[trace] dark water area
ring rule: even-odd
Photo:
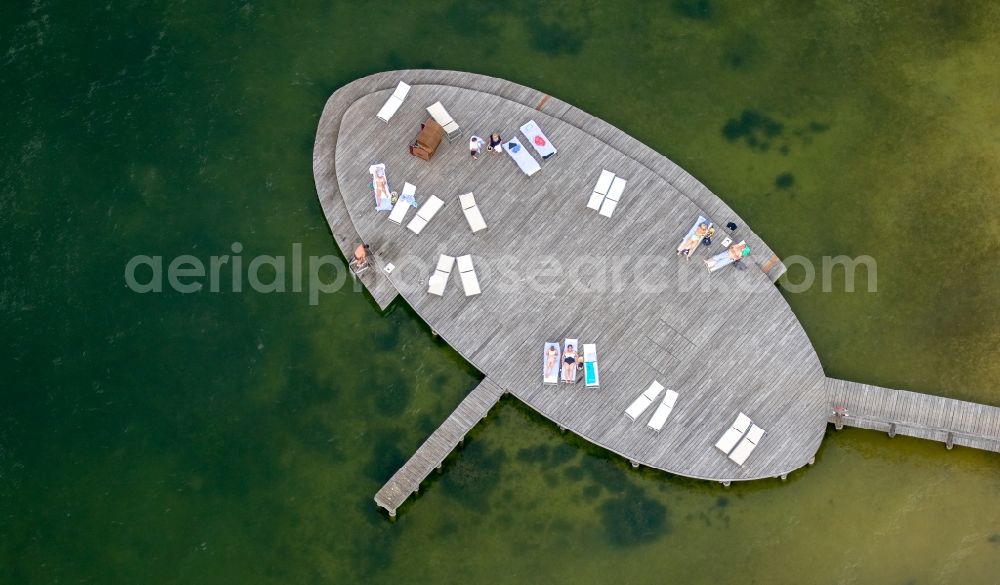
[[[1000,243],[1000,74],[1000,10],[990,2],[742,4],[718,1],[537,3],[515,2],[328,3],[147,2],[115,4],[8,2],[0,10],[0,260],[0,583],[365,583],[540,582],[989,583],[1000,571],[1000,456],[866,431],[829,431],[814,466],[781,480],[724,487],[639,469],[558,429],[514,400],[505,399],[390,523],[371,501],[374,492],[477,383],[480,376],[400,302],[381,315],[363,293],[346,286],[311,305],[306,292],[260,294],[222,269],[218,291],[135,293],[124,284],[124,267],[135,255],[252,258],[261,255],[338,255],[317,200],[312,174],[312,145],[321,108],[334,89],[361,76],[388,69],[424,67],[472,71],[532,86],[608,121],[679,163],[733,206],[783,258],[872,257],[878,275],[859,271],[851,293],[840,268],[804,292],[791,292],[808,274],[799,261],[780,284],[831,376],[1000,405],[1000,281],[990,251]]]

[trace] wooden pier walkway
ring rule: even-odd
[[[381,309],[398,296],[487,379],[379,492],[377,503],[392,513],[498,399],[501,387],[561,427],[634,463],[685,476],[725,483],[783,476],[812,462],[837,400],[849,409],[844,423],[909,433],[965,446],[991,445],[999,423],[989,406],[975,416],[946,400],[924,397],[920,408],[910,399],[869,401],[865,396],[888,395],[827,378],[810,340],[773,282],[786,270],[776,255],[720,198],[678,166],[620,130],[556,98],[504,80],[461,72],[411,70],[376,74],[348,84],[330,97],[319,124],[313,156],[317,192],[336,242],[347,258],[359,240],[373,245],[376,265],[363,282]],[[504,153],[469,157],[468,137],[498,131],[507,140],[528,120],[535,120],[559,150],[530,178]],[[399,226],[374,209],[369,166],[384,162],[392,189],[411,182],[421,203],[434,194],[445,204],[419,236],[405,227],[413,212]],[[568,338],[598,345],[601,388],[585,388],[582,383],[545,385],[541,377],[543,343]],[[410,157],[406,148],[427,116],[426,107],[440,100],[465,133],[453,143],[443,142],[430,162]],[[440,254],[473,256],[483,294],[465,297],[458,274],[453,274],[442,297],[427,294],[427,281]],[[742,411],[767,432],[747,461],[739,466],[714,445]],[[679,394],[667,424],[658,432],[647,426],[653,407],[633,422],[623,412],[654,380]],[[736,234],[721,230],[711,247],[698,249],[692,261],[676,258],[674,250],[697,216],[708,217],[721,227],[734,220],[740,227]],[[602,168],[629,180],[613,218],[604,218],[585,206]],[[724,249],[717,242],[727,235],[750,244],[754,254],[742,263],[756,269],[709,272],[701,260]],[[400,79],[412,85],[405,101],[388,125],[374,117]],[[489,228],[472,234],[461,211],[458,195],[472,191]],[[934,408],[948,411],[946,418],[931,419]],[[389,275],[380,270],[390,262],[396,267]]]
[[[842,409],[847,414],[842,416],[831,410],[830,422],[838,426],[846,426],[883,431],[892,436],[896,434],[943,442],[949,450],[955,445],[1000,452],[1000,408],[971,402],[829,378],[827,384],[828,392],[833,409]]]
[[[418,491],[421,482],[435,469],[439,468],[444,460],[460,443],[471,429],[484,418],[505,392],[493,381],[487,378],[468,394],[446,420],[431,435],[375,495],[375,502],[394,518],[396,511],[410,495]]]

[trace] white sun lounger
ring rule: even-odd
[[[487,225],[484,220],[476,202],[472,192],[459,196],[463,212],[473,233],[486,229]]]
[[[731,452],[736,444],[743,436],[752,423],[751,419],[746,415],[741,412],[732,425],[717,442],[715,446],[722,451],[727,454]]]
[[[464,290],[466,296],[470,296],[477,295],[481,293],[477,275],[472,262],[471,255],[466,255],[457,257],[457,264]]]
[[[582,352],[577,339],[569,338],[565,338],[563,348],[563,354],[564,362],[567,355],[568,348],[572,347],[575,354],[575,362],[562,371],[561,378],[564,383],[576,383],[578,375],[577,374],[579,364],[582,359]],[[568,369],[568,375],[567,375],[566,369]],[[561,367],[565,368],[565,364]]]
[[[732,452],[729,456],[730,459],[739,465],[742,466],[755,448],[765,433],[763,429],[754,424],[740,443]]]
[[[428,280],[428,293],[442,296],[449,278],[455,258],[447,255],[441,254],[439,258],[435,272]]]
[[[377,114],[377,118],[387,123],[400,107],[408,93],[410,86],[401,80],[392,94]]]
[[[678,395],[676,391],[668,389],[666,392],[662,401],[648,423],[648,427],[658,432],[662,429],[674,406]]]
[[[548,139],[534,120],[531,120],[520,127],[521,131],[532,145],[535,150],[543,159],[547,159],[551,156],[557,153],[557,150]]]
[[[534,158],[523,146],[518,139],[513,138],[503,143],[503,148],[517,164],[520,169],[529,177],[536,173],[541,168],[538,162]]]
[[[611,217],[616,207],[627,182],[626,180],[620,177],[615,177],[609,190],[607,195],[602,204],[599,213],[605,217]]]
[[[445,203],[439,198],[432,195],[424,204],[419,207],[416,215],[408,224],[407,228],[419,235],[427,224]]]
[[[443,129],[449,141],[450,142],[462,134],[459,126],[448,113],[440,101],[439,101],[426,108],[428,113]]]
[[[558,384],[561,367],[561,353],[559,349],[559,344],[555,342],[546,342],[544,345],[542,358],[543,370],[543,384]],[[555,351],[555,359],[551,368],[546,368],[549,353],[552,347]]]
[[[654,381],[647,390],[633,401],[633,403],[626,409],[625,414],[634,421],[657,399],[664,388],[659,382]]]
[[[596,344],[583,344],[584,354],[584,375],[586,387],[600,387],[598,362],[597,359]]]
[[[408,210],[412,206],[410,202],[414,197],[416,188],[413,184],[406,182],[402,192],[399,197],[390,214],[389,219],[397,224],[401,224]]]
[[[600,209],[602,204],[615,177],[615,174],[607,170],[603,170],[588,202],[587,207],[596,211]]]

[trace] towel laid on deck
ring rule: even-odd
[[[522,171],[529,177],[541,169],[539,164],[534,158],[515,137],[504,143],[503,148],[517,164]]]
[[[557,153],[557,150],[544,134],[537,123],[533,119],[520,127],[521,132],[525,135],[529,142],[543,159],[547,159],[552,155]]]
[[[415,198],[415,188],[408,190],[407,186],[413,187],[410,183],[405,183],[403,191],[399,196],[398,200],[408,204],[414,208],[418,208],[419,204]]]

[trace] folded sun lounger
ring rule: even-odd
[[[392,209],[391,196],[391,190],[389,186],[385,165],[384,163],[381,163],[370,166],[369,171],[372,176],[372,186],[374,197],[376,211],[388,211]]]
[[[732,452],[729,456],[730,459],[739,465],[742,466],[755,448],[765,433],[763,429],[754,424],[743,439]]]
[[[561,356],[558,343],[550,342],[545,342],[543,352],[543,384],[557,384],[559,379],[559,373],[561,369]]]
[[[416,215],[408,224],[407,228],[419,235],[427,224],[445,203],[439,198],[432,195],[423,205],[419,207]]]
[[[557,150],[551,143],[534,120],[531,120],[520,127],[521,131],[532,145],[537,153],[544,159],[548,159],[552,155],[557,153]]]
[[[602,204],[599,213],[605,217],[611,217],[616,207],[627,182],[626,180],[620,177],[615,177],[612,183],[607,195]]]
[[[459,196],[463,212],[473,233],[486,229],[487,225],[484,220],[476,202],[472,192]]]
[[[632,404],[626,409],[625,414],[634,421],[659,397],[664,388],[659,382],[654,381],[647,390],[634,400]]]
[[[449,278],[455,258],[447,255],[441,254],[439,258],[435,272],[428,280],[428,293],[442,296]]]
[[[588,202],[587,207],[594,210],[599,210],[606,196],[615,177],[615,174],[607,170],[602,170],[601,174]]]
[[[449,141],[450,142],[462,134],[459,126],[448,113],[440,101],[439,101],[426,108],[428,113],[443,129]]]
[[[567,338],[564,341],[563,351],[562,382],[572,384],[577,382],[578,365],[582,358],[577,339]],[[572,363],[565,361],[571,358],[574,359]]]
[[[597,361],[596,344],[584,344],[584,374],[586,387],[600,387],[598,362]]]
[[[732,425],[717,442],[715,446],[728,455],[733,449],[736,444],[743,436],[752,423],[751,419],[746,415],[741,412]]]
[[[392,94],[377,114],[377,118],[387,123],[399,108],[402,104],[410,88],[410,86],[401,80]]]
[[[480,294],[480,288],[477,275],[472,262],[471,255],[466,255],[457,257],[457,263],[460,276],[466,296],[471,296]]]
[[[503,144],[503,148],[517,164],[522,171],[529,177],[541,169],[540,165],[515,137]]]
[[[676,391],[667,389],[662,401],[648,423],[648,427],[656,431],[660,431],[668,418],[676,402],[678,395]]]
[[[413,206],[411,202],[415,202],[414,196],[416,187],[412,184],[407,182],[404,186],[403,190],[399,197],[390,214],[389,219],[397,224],[401,224],[409,208]]]

